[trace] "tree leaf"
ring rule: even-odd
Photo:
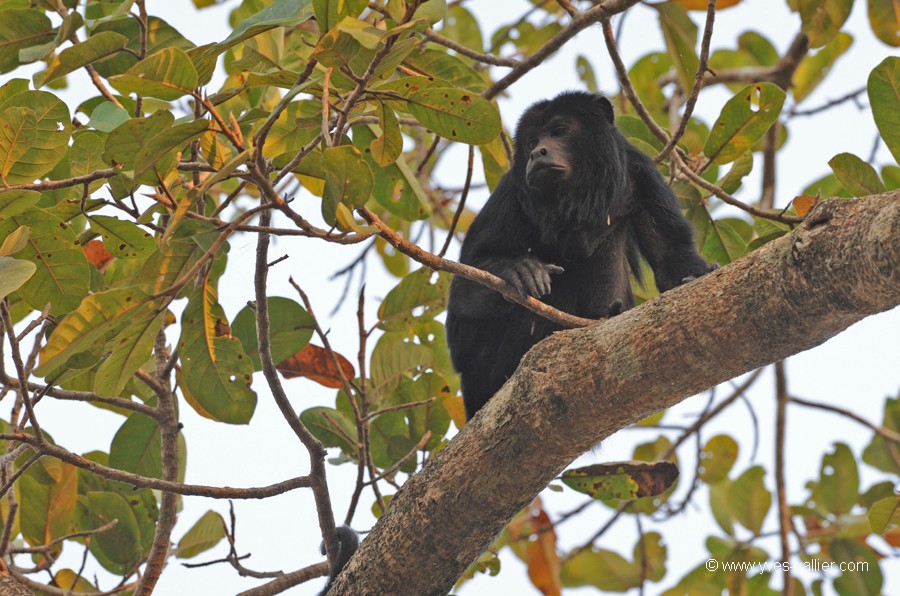
[[[295,354],[277,364],[277,368],[286,379],[301,377],[306,377],[326,387],[335,388],[342,388],[343,386],[339,373],[332,359],[325,349],[311,343]],[[335,351],[335,356],[345,377],[349,379],[355,378],[355,371],[353,365],[343,356]]]
[[[22,225],[31,229],[27,246],[16,255],[38,265],[35,273],[18,291],[19,296],[34,309],[40,310],[50,303],[53,315],[62,315],[75,309],[89,291],[89,266],[70,226],[42,209],[32,208],[25,212],[0,221],[0,237],[5,237]]]
[[[338,23],[346,17],[356,18],[365,10],[368,5],[367,0],[342,0],[337,2],[330,0],[312,0],[312,3],[319,29],[323,33],[328,31],[335,27]]]
[[[33,80],[36,89],[63,77],[76,70],[103,58],[117,53],[128,45],[128,37],[112,31],[103,31],[89,37],[83,41],[65,49],[52,59],[47,69],[34,75]]]
[[[819,48],[832,41],[848,18],[854,0],[796,0],[802,21],[801,29],[808,36],[810,48]]]
[[[431,269],[423,267],[406,276],[387,294],[379,308],[379,326],[385,331],[402,331],[409,328],[415,320],[429,320],[439,315],[446,308],[448,291],[451,277],[448,273],[435,274]],[[423,312],[418,312],[421,306]]]
[[[397,117],[393,110],[383,102],[378,102],[376,110],[380,121],[381,131],[379,135],[370,145],[370,154],[376,163],[382,167],[390,165],[402,154],[403,142]]]
[[[852,196],[860,197],[887,191],[886,188],[873,167],[855,155],[848,153],[841,153],[832,158],[828,163],[840,183]]]
[[[41,196],[40,192],[32,190],[14,189],[16,190],[0,190],[0,225],[9,218],[25,211],[36,204]]]
[[[715,164],[724,164],[736,160],[754,145],[768,130],[778,118],[786,96],[783,90],[771,83],[758,83],[744,88],[725,104],[718,119],[712,128],[703,151],[706,156]]]
[[[134,568],[141,560],[143,553],[140,528],[133,507],[125,497],[117,492],[105,491],[88,491],[85,501],[86,506],[81,516],[81,530],[97,529],[115,519],[117,523],[110,530],[92,535],[89,545],[90,551],[109,572],[123,574]]]
[[[700,467],[698,475],[705,483],[712,484],[718,482],[728,477],[728,474],[735,462],[739,451],[739,446],[733,438],[727,435],[718,435],[708,440],[700,455]]]
[[[32,262],[19,259],[15,259],[5,256],[0,256],[0,300],[17,290],[34,274],[36,267]]]
[[[889,46],[896,47],[900,46],[900,10],[897,5],[896,0],[868,0],[868,15],[870,24],[873,31],[878,39]]]
[[[176,557],[180,559],[188,559],[208,550],[220,542],[225,536],[225,523],[221,515],[211,510],[205,513],[185,534],[177,544]]]
[[[894,57],[888,57],[872,70],[868,79],[868,95],[876,125],[881,135],[892,154],[896,162],[900,163],[900,58]]]
[[[600,500],[618,499],[627,500],[660,495],[670,488],[678,477],[678,468],[674,463],[666,461],[642,462],[630,461],[592,465],[563,472],[561,479],[569,487]]]
[[[150,317],[154,314],[154,308],[146,302],[148,294],[139,289],[131,287],[94,293],[83,299],[77,308],[60,321],[40,353],[40,363],[35,372],[43,376],[62,365],[71,357],[94,347],[109,334],[113,334],[127,325],[135,323],[139,318]]]
[[[451,140],[471,144],[484,144],[492,140],[500,133],[501,125],[500,116],[493,104],[477,95],[459,89],[447,87],[437,87],[418,91],[408,97],[408,108],[411,114],[426,127],[439,135]]]
[[[62,160],[68,149],[71,127],[71,119],[67,106],[53,94],[41,91],[27,91],[9,97],[0,107],[0,121],[4,120],[5,111],[15,108],[24,108],[34,113],[35,123],[35,132],[24,152],[17,155],[15,162],[9,169],[4,168],[5,182],[10,185],[31,183],[47,174]],[[9,133],[4,133],[2,137],[12,138]],[[8,124],[3,124],[4,129]]]
[[[109,461],[110,466],[118,469],[153,478],[162,478],[161,441],[159,426],[156,421],[142,414],[132,413],[125,421],[116,433],[110,446]]]
[[[808,97],[828,73],[837,59],[847,51],[853,42],[852,36],[844,32],[839,32],[831,42],[814,54],[808,54],[803,58],[792,76],[792,93],[795,100],[798,104]]]
[[[315,320],[302,306],[292,299],[277,296],[267,298],[270,329],[270,345],[273,361],[278,364],[296,354],[308,345],[315,327]],[[240,340],[245,353],[252,359],[256,371],[262,369],[258,348],[255,310],[246,305],[235,317],[231,327],[232,335]]]
[[[732,485],[730,492],[732,509],[735,519],[755,534],[759,534],[766,516],[771,505],[772,495],[765,487],[763,480],[766,471],[760,466],[754,466],[745,471]]]
[[[682,7],[672,3],[661,3],[653,6],[659,13],[659,23],[664,36],[668,53],[676,72],[682,90],[688,92],[693,86],[699,64],[699,59],[696,52],[698,29]]]
[[[37,121],[33,111],[23,107],[12,107],[0,113],[0,178],[5,182],[7,176],[15,165],[25,154],[34,142],[37,135]]]
[[[360,149],[373,174],[373,186],[372,195],[377,202],[391,213],[404,220],[411,221],[426,218],[430,213],[428,199],[419,181],[405,160],[401,158],[384,167],[380,167],[371,155],[368,149],[376,139],[377,129],[371,125],[353,127],[353,141],[356,147]]]
[[[69,533],[76,504],[78,483],[78,471],[75,467],[57,460],[46,460],[41,464],[52,474],[37,476],[42,466],[33,466],[21,478],[18,485],[19,497],[19,517],[22,536],[27,543],[33,546],[45,545],[53,540]]]
[[[322,165],[325,178],[325,187],[323,195],[322,208],[323,216],[329,224],[334,225],[337,206],[340,202],[352,209],[363,206],[368,200],[372,192],[373,186],[373,179],[371,170],[359,151],[354,147],[345,144],[344,146],[326,148],[323,153]]]
[[[130,221],[109,216],[94,215],[89,218],[91,230],[100,235],[113,256],[123,259],[145,257],[156,247],[152,234],[142,229]]]
[[[199,80],[198,74],[188,55],[184,51],[171,47],[160,50],[137,63],[124,73],[109,78],[110,84],[123,94],[134,93],[138,95],[154,97],[162,100],[173,101],[191,93],[198,84]]]
[[[257,396],[251,388],[253,364],[244,352],[239,341],[232,336],[224,312],[218,302],[216,290],[207,283],[193,293],[182,316],[180,349],[184,380],[193,397],[215,420],[233,424],[245,424],[250,421],[256,406]]]
[[[819,485],[815,495],[817,503],[823,506],[826,511],[837,516],[848,514],[856,504],[859,498],[859,474],[857,464],[852,452],[848,446],[842,443],[837,443],[833,452],[824,455],[821,463]]]
[[[0,46],[3,50],[0,54],[0,73],[10,72],[20,65],[19,53],[21,49],[40,44],[53,39],[55,34],[51,20],[40,10],[13,8],[3,8],[0,12]]]
[[[166,318],[166,310],[153,317],[139,318],[116,334],[109,343],[112,352],[101,362],[94,379],[94,391],[100,395],[109,396],[118,396],[132,377],[150,358],[155,340]]]

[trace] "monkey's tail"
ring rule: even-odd
[[[338,551],[333,559],[328,580],[323,590],[319,596],[325,596],[329,591],[333,582],[349,561],[357,549],[359,544],[359,539],[357,533],[349,527],[345,526],[341,526],[336,529],[336,533],[338,541]],[[321,549],[323,554],[325,554],[324,542]]]

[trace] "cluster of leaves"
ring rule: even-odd
[[[45,379],[43,393],[73,396],[124,416],[107,452],[85,453],[79,465],[41,456],[39,445],[23,450],[7,467],[4,478],[15,475],[16,510],[4,499],[0,517],[10,539],[46,549],[33,555],[38,568],[50,568],[68,541],[83,543],[103,569],[128,579],[150,555],[160,512],[156,495],[140,479],[164,479],[161,426],[164,419],[155,382],[174,370],[179,401],[219,423],[247,424],[255,412],[254,373],[263,370],[255,307],[247,306],[230,321],[219,302],[219,282],[228,266],[228,240],[264,209],[276,211],[296,227],[270,230],[348,244],[368,241],[398,284],[380,303],[374,347],[356,363],[311,342],[318,320],[295,299],[268,297],[271,359],[285,378],[303,376],[337,390],[336,406],[306,409],[299,420],[323,445],[341,450],[334,463],[355,462],[374,484],[414,472],[447,442],[451,424],[464,425],[458,380],[451,367],[440,316],[446,305],[450,274],[416,268],[360,215],[369,210],[406,238],[450,229],[459,195],[436,186],[429,177],[444,148],[455,142],[477,147],[489,188],[496,186],[511,160],[498,109],[487,92],[494,80],[480,60],[446,49],[447,39],[472,53],[530,56],[565,28],[558,5],[541,5],[532,17],[498,29],[485,44],[474,15],[460,3],[410,1],[242,0],[231,14],[232,33],[221,41],[196,47],[171,24],[135,9],[134,0],[0,1],[0,73],[37,63],[46,65],[29,80],[11,79],[0,90],[0,299],[12,324],[33,317],[36,349],[24,372]],[[814,52],[803,57],[786,89],[769,81],[738,85],[711,127],[692,117],[678,148],[696,160],[696,173],[728,193],[737,193],[774,126],[781,146],[788,132],[787,98],[797,105],[809,96],[853,40],[841,29],[852,1],[796,1]],[[630,560],[612,551],[589,547],[559,562],[550,518],[542,509],[525,513],[500,540],[528,562],[537,586],[588,585],[619,592],[665,576],[666,547],[655,532],[642,536]],[[895,530],[897,502],[881,484],[859,495],[854,458],[840,445],[826,460],[806,506],[794,510],[812,527],[834,529],[820,539],[821,556],[874,558],[874,551],[849,540],[869,534],[864,508],[879,532]],[[761,561],[769,555],[736,536],[735,521],[757,538],[771,503],[762,468],[754,467],[729,480],[738,444],[720,435],[706,443],[699,479],[709,486],[710,506],[726,537],[709,539],[711,554]],[[681,0],[655,5],[668,50],[641,57],[627,72],[636,93],[658,124],[674,128],[660,78],[690,91],[698,68],[698,29],[686,12],[698,3]],[[705,187],[679,179],[675,184],[706,258],[724,265],[790,230],[771,218],[714,217],[720,204]],[[571,471],[563,483],[627,512],[648,515],[666,508],[676,484],[644,482],[639,469]],[[900,168],[888,165],[880,173],[856,156],[841,153],[830,162],[833,172],[801,193],[862,195],[900,187]],[[899,60],[891,57],[871,72],[867,94],[883,140],[900,160]],[[717,50],[709,59],[716,71],[747,67],[774,70],[784,57],[759,33],[747,32],[732,50]],[[182,537],[174,554],[195,557],[225,537],[222,517],[211,511]],[[618,126],[635,145],[655,157],[664,146],[621,97]],[[53,91],[86,72],[98,90],[71,110]],[[53,444],[17,406],[0,448],[9,453],[22,431]],[[869,0],[873,30],[888,45],[900,43],[888,29],[888,0]],[[301,215],[275,186],[284,180],[315,198],[313,215]],[[682,587],[734,585],[747,579],[697,570],[683,579]],[[668,438],[636,447],[634,460],[675,459]],[[890,474],[899,472],[877,436],[863,459]],[[79,574],[65,569],[55,572],[55,585],[80,591],[94,590]],[[597,88],[589,58],[580,55],[575,66],[588,88]],[[134,474],[135,485],[113,480],[86,462]],[[179,434],[177,482],[184,479],[187,450]],[[171,350],[159,339],[175,325],[181,337]],[[464,231],[473,214],[463,212],[456,231]],[[220,62],[227,76],[210,89]],[[875,592],[881,583],[867,576],[862,581]],[[4,371],[4,390],[17,386]],[[479,567],[497,569],[490,556]]]

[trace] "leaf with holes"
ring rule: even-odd
[[[711,131],[704,148],[704,154],[715,164],[725,164],[734,161],[753,146],[766,132],[778,118],[785,99],[785,92],[775,85],[770,83],[761,83],[753,85],[748,85],[727,102]]]
[[[471,144],[482,144],[490,142],[500,133],[501,127],[500,116],[493,104],[477,95],[461,90],[449,87],[436,87],[418,91],[408,96],[408,110],[422,124],[437,134],[451,140]]]
[[[193,398],[201,405],[202,409],[216,420],[233,424],[247,424],[255,411],[257,397],[251,387],[253,368],[252,360],[245,354],[239,340],[233,337],[222,307],[218,304],[216,290],[207,283],[193,293],[182,316],[182,333],[179,346],[183,371],[183,378]]]
[[[801,30],[809,37],[809,44],[811,48],[819,48],[832,41],[848,18],[853,4],[853,0],[797,0],[797,6],[799,10],[802,22]]]
[[[40,310],[49,303],[53,315],[62,315],[75,309],[89,291],[89,266],[74,233],[68,224],[41,209],[33,208],[25,212],[0,221],[0,238],[7,236],[23,225],[31,229],[27,245],[15,255],[38,265],[36,272],[18,291],[19,296],[32,308]]]
[[[156,246],[152,235],[132,222],[110,216],[94,215],[89,218],[91,230],[102,237],[105,245],[116,258],[137,258],[147,256]]]

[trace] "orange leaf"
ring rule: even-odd
[[[882,536],[887,543],[894,547],[900,547],[900,528],[894,528],[887,531]]]
[[[310,344],[294,355],[279,363],[276,367],[286,379],[301,377],[306,377],[326,387],[333,388],[342,388],[340,376],[331,357],[324,348]],[[355,379],[355,370],[352,364],[343,356],[335,352],[335,356],[347,379]]]
[[[106,266],[115,259],[106,248],[100,239],[93,239],[81,248],[87,260],[95,266],[99,271],[103,272]]]
[[[529,508],[528,513],[514,520],[509,525],[512,540],[528,539],[525,557],[525,561],[528,567],[528,575],[534,585],[546,596],[561,596],[561,585],[560,572],[561,564],[556,549],[556,535],[552,522],[547,514],[543,509],[540,498],[536,498]]]
[[[793,205],[798,215],[802,217],[808,213],[812,207],[816,205],[819,199],[816,197],[808,195],[798,195],[793,200]]]
[[[464,403],[461,396],[455,396],[449,398],[444,401],[444,407],[449,412],[451,419],[457,427],[458,429],[462,429],[466,422]]]

